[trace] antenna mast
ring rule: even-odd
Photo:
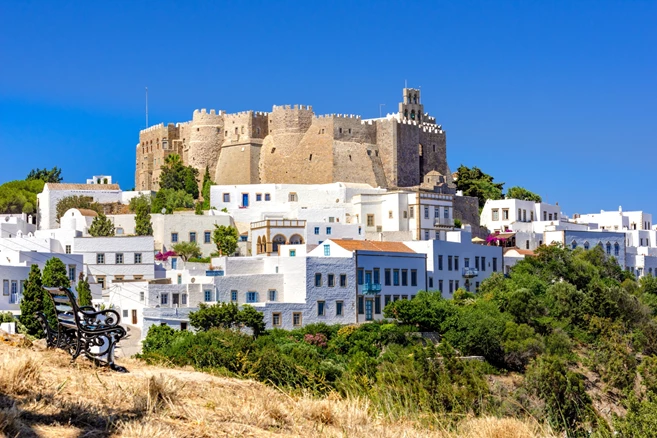
[[[148,122],[148,89],[149,88],[145,87],[145,111],[146,123],[146,127],[147,129],[149,125]]]

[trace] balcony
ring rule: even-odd
[[[473,268],[472,268],[467,267],[462,269],[462,276],[465,278],[473,278],[477,276],[478,276],[478,270]]]
[[[453,227],[454,225],[454,219],[448,218],[435,218],[434,222],[434,226],[437,227]]]
[[[361,286],[361,294],[367,295],[368,294],[377,294],[381,292],[382,288],[380,283],[366,283],[362,285]]]

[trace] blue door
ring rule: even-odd
[[[366,320],[368,321],[372,321],[373,319],[373,300],[369,299],[367,299],[365,303],[365,308]]]
[[[249,196],[247,193],[243,193],[242,196],[242,206],[244,207],[248,207],[249,205]]]

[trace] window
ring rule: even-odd
[[[534,212],[532,211],[530,211],[530,221],[534,221]]]
[[[408,213],[407,211],[403,211],[403,217],[404,219],[408,218]]]
[[[120,227],[119,227],[115,229],[115,234],[118,235],[123,235],[124,233],[124,229]]]
[[[183,275],[179,274],[177,276],[177,284],[182,284],[182,276]]]
[[[269,193],[265,193],[265,201],[270,201],[271,199],[271,195]]]
[[[257,292],[250,291],[248,292],[247,293],[247,303],[254,303],[258,302],[257,293]]]
[[[443,255],[439,255],[438,258],[438,270],[443,270]]]
[[[275,327],[280,327],[281,325],[281,313],[272,313],[272,325]]]
[[[134,263],[137,264],[141,264],[142,262],[142,254],[140,253],[135,253],[134,256]]]
[[[454,270],[452,268],[453,265],[452,260],[453,262],[453,258],[452,256],[448,256],[448,270],[450,271]]]
[[[171,266],[173,270],[177,269],[177,258],[175,257],[174,256],[171,260]]]
[[[376,284],[380,284],[380,268],[374,268],[373,271],[373,283]]]
[[[230,201],[230,193],[223,193],[223,202],[225,203],[229,203]]]
[[[425,219],[429,219],[429,207],[425,206],[424,209],[424,217]]]
[[[105,262],[105,254],[101,253],[97,253],[96,258],[96,263],[99,264],[104,264]]]
[[[492,220],[494,221],[498,221],[499,219],[499,209],[492,209]]]
[[[315,287],[321,287],[322,285],[322,274],[320,273],[316,273],[315,276]]]
[[[177,243],[178,241],[178,233],[176,232],[172,232],[171,235],[171,242],[173,243]]]
[[[439,280],[438,283],[438,290],[442,292],[443,290],[443,280]]]
[[[381,298],[380,296],[376,296],[374,300],[374,313],[377,314],[381,314]]]
[[[440,208],[438,207],[434,207],[434,218],[436,219],[440,218]]]
[[[332,228],[330,227],[326,227],[326,233],[327,235],[331,235]]]
[[[400,270],[398,269],[394,269],[393,272],[393,285],[395,286],[399,286],[400,282]]]
[[[317,315],[320,316],[325,316],[325,301],[318,301],[317,304]]]
[[[407,286],[408,284],[408,270],[406,269],[402,269],[401,272],[401,285],[403,286]]]
[[[497,260],[498,260],[495,256],[492,260],[493,264],[493,272],[497,272]]]
[[[459,258],[460,257],[456,256],[454,258],[454,270],[458,271],[459,269]]]
[[[426,231],[425,229],[424,240],[430,240],[430,233],[427,229]]]
[[[543,211],[543,220],[546,221],[547,221],[547,212],[545,211]]]
[[[326,244],[328,245],[323,245],[324,251],[324,256],[330,256],[330,245]]]
[[[362,231],[362,229],[359,225],[358,230],[358,235],[361,235]]]
[[[71,254],[71,245],[66,245],[65,248],[65,253],[67,254]]]
[[[411,271],[411,286],[417,286],[417,270],[413,269]]]
[[[343,301],[336,301],[336,316],[343,316]]]
[[[518,208],[517,221],[521,221],[522,219],[522,209],[520,208]]]
[[[196,232],[190,232],[189,235],[189,242],[196,242]]]
[[[128,318],[129,312],[127,309],[124,309],[122,313],[123,317],[124,318]]]
[[[236,290],[231,290],[230,295],[231,302],[237,302],[238,300],[238,291]]]
[[[161,305],[167,305],[168,303],[168,294],[162,294],[161,297]]]
[[[589,250],[589,243],[590,242],[586,241],[584,243],[584,248],[585,250]]]
[[[384,272],[384,283],[386,286],[390,286],[391,284],[391,269],[385,269]]]
[[[391,295],[385,295],[384,298],[384,306],[387,306],[392,300],[392,299]]]
[[[133,275],[133,279],[137,280],[141,280],[143,279],[143,275]]]
[[[449,209],[450,208],[446,207],[444,209],[444,217],[445,219],[449,219]]]
[[[610,242],[607,242],[606,245],[606,253],[607,255],[611,255],[611,246]]]
[[[475,256],[475,269],[478,270],[479,270],[479,256]]]
[[[210,290],[205,290],[204,293],[204,301],[208,302],[211,301],[212,301],[212,291]]]
[[[486,258],[482,256],[481,259],[481,271],[486,271]]]
[[[358,312],[359,314],[363,314],[365,313],[364,304],[364,298],[363,296],[359,296],[358,299]]]
[[[502,220],[508,220],[509,218],[509,210],[507,209],[502,209]]]
[[[277,301],[277,291],[275,290],[269,290],[268,293],[269,297],[269,301]]]
[[[288,202],[296,202],[298,201],[298,197],[296,193],[294,192],[290,192],[288,195]]]
[[[347,285],[347,275],[345,274],[340,274],[340,287],[346,287]]]
[[[615,243],[614,246],[614,254],[615,256],[619,256],[620,251],[620,247],[618,243]]]
[[[357,271],[357,284],[359,285],[363,285],[364,283],[364,270],[361,268],[360,267]]]
[[[414,218],[414,207],[410,206],[412,207],[409,207],[409,218]]]
[[[367,217],[367,226],[369,227],[373,227],[375,224],[375,218],[374,214],[368,214]]]
[[[204,243],[208,244],[211,243],[211,231],[205,231],[204,234]]]
[[[140,301],[144,301],[145,296],[145,292],[144,291],[140,291]]]
[[[327,283],[328,287],[334,287],[335,285],[335,278],[334,274],[327,274]]]
[[[260,193],[256,193],[256,201],[262,201],[262,194]]]
[[[293,315],[293,326],[297,327],[301,326],[302,322],[302,313],[300,312],[294,312]]]
[[[3,294],[4,296],[8,296],[9,294],[9,280],[5,280],[7,279],[3,280]]]
[[[122,253],[116,253],[115,256],[115,264],[123,264],[124,258]]]
[[[393,212],[391,209],[389,212],[389,219],[393,219]]]
[[[454,290],[454,282],[453,280],[449,280],[449,293],[452,294],[453,294]]]
[[[314,227],[314,233],[315,235],[319,235],[320,229],[320,227]]]
[[[289,252],[289,256],[291,257],[295,257],[296,255],[296,250],[292,249],[290,249]]]
[[[100,285],[102,289],[105,289],[105,276],[96,276],[96,282]]]
[[[572,250],[576,249],[577,245],[577,244],[576,240],[573,240],[571,244],[571,246]]]
[[[75,282],[76,280],[76,266],[74,265],[69,265],[68,268],[68,277],[71,282]]]
[[[455,282],[455,290],[459,289],[459,282],[457,279]]]

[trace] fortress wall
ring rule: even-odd
[[[422,178],[430,171],[435,170],[448,177],[448,171],[446,157],[446,141],[444,132],[436,127],[430,127],[422,126],[419,132],[419,142],[422,146],[423,158],[423,165],[421,170]]]
[[[220,153],[221,145],[224,139],[224,122],[225,112],[221,111],[209,110],[203,109],[194,111],[193,118],[189,127],[190,135],[189,142],[188,159],[185,163],[199,170],[200,177],[204,174],[206,166],[209,168],[211,175],[215,172]]]
[[[163,163],[166,156],[171,153],[175,152],[173,143],[178,137],[178,128],[173,124],[165,125],[161,123],[140,131],[140,142],[136,149],[136,162],[137,168],[135,186],[136,190],[144,190],[157,189],[159,179],[160,167]]]
[[[281,133],[299,133],[304,134],[312,124],[314,114],[311,106],[299,105],[290,106],[289,104],[284,106],[273,106],[272,112],[269,117],[271,122],[270,129],[272,134]]]
[[[397,149],[396,153],[397,161],[397,187],[407,187],[419,185],[422,180],[420,173],[419,160],[420,131],[416,123],[410,123],[402,122],[397,125]]]
[[[363,183],[367,183],[374,187],[385,187],[386,183],[385,176],[378,147],[373,143],[363,143],[351,141],[343,141],[333,140],[333,174],[332,181]]]
[[[190,141],[192,126],[192,121],[177,123],[179,133],[178,148],[178,152],[182,159],[184,163],[187,163],[191,157],[189,157],[189,149]]]
[[[397,121],[393,119],[381,120],[375,122],[377,127],[376,134],[376,141],[379,151],[379,157],[381,161],[382,171],[385,176],[386,184],[381,187],[397,187],[397,157],[396,153],[397,149]]]

